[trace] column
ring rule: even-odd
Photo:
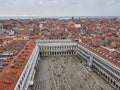
[[[76,52],[74,50],[74,55],[76,55]]]
[[[56,45],[54,49],[55,49],[55,53],[56,51]]]
[[[87,62],[88,66],[88,67],[92,67],[93,59],[93,57],[89,55],[88,58]]]

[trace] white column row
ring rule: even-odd
[[[74,50],[77,48],[74,46],[54,46],[50,47],[40,47],[41,55],[42,56],[50,56],[53,55],[51,56],[60,55],[76,55],[76,51],[75,53]],[[72,50],[73,50],[73,51],[69,51]],[[47,49],[47,53],[46,51]],[[44,52],[44,50],[45,50],[45,51]]]
[[[50,47],[40,47],[40,51],[46,50],[51,51],[60,51],[71,50],[75,50],[76,47],[74,46],[54,46]]]

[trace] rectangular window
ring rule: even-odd
[[[19,90],[20,89],[20,85],[18,85]]]

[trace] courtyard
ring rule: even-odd
[[[89,71],[85,68],[85,64],[84,60],[81,59],[75,56],[53,56],[55,57],[50,56],[48,57],[41,57],[41,61],[38,66],[37,69],[34,79],[34,81],[33,90],[114,90],[110,85],[99,76],[93,71]]]

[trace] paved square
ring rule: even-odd
[[[84,66],[85,62],[75,56],[55,56],[53,57],[42,57],[42,59],[37,69],[34,80],[35,80],[34,87],[33,85],[33,90],[114,90],[111,86],[100,77],[96,74],[97,73],[87,71],[85,67]]]

